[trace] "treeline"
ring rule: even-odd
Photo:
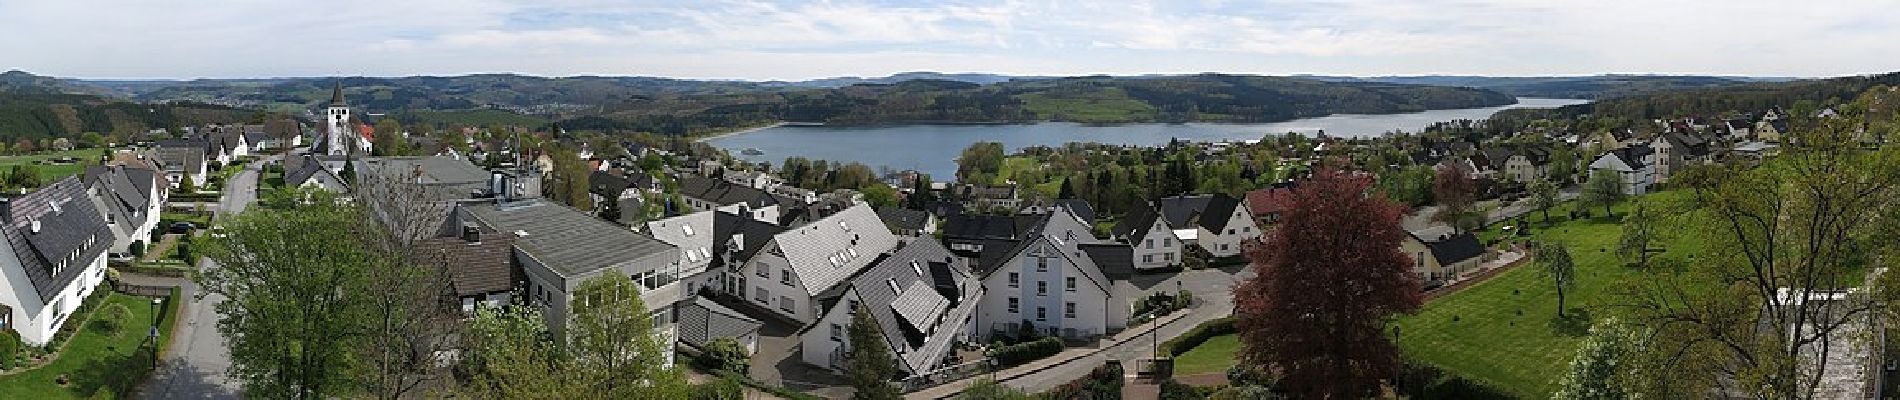
[[[262,122],[264,113],[199,103],[181,102],[166,104],[143,104],[114,101],[88,95],[7,92],[0,96],[0,140],[11,142],[21,139],[33,140],[62,137],[75,138],[82,133],[91,132],[122,137],[140,134],[153,129],[166,129],[215,123]]]
[[[1884,74],[1774,83],[1758,83],[1718,88],[1675,91],[1603,100],[1585,104],[1565,106],[1554,109],[1516,109],[1499,112],[1493,119],[1527,120],[1542,119],[1577,119],[1584,117],[1627,123],[1690,115],[1715,116],[1732,112],[1749,113],[1778,107],[1791,108],[1804,104],[1814,105],[1837,104],[1853,98],[1871,88],[1880,85],[1900,85],[1900,72]]]

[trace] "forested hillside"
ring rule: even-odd
[[[1900,86],[1900,72],[1886,74],[1784,82],[1753,83],[1719,88],[1682,90],[1602,100],[1590,103],[1543,110],[1517,109],[1499,113],[1495,118],[1510,118],[1514,119],[1555,117],[1567,119],[1588,115],[1600,120],[1619,121],[1640,121],[1689,115],[1715,116],[1732,112],[1754,112],[1777,107],[1792,108],[1807,108],[1842,103],[1877,85]]]
[[[64,94],[41,94],[0,91],[0,139],[7,143],[12,143],[21,139],[34,140],[59,137],[76,138],[82,133],[90,132],[124,138],[153,129],[200,125],[210,123],[244,122],[258,119],[257,112],[212,105],[182,102],[167,104],[142,104],[112,100],[96,96]]]

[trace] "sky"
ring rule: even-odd
[[[378,76],[516,73],[545,76],[630,75],[706,79],[795,80],[840,76],[882,76],[905,71],[980,72],[1017,75],[1162,74],[1213,72],[1256,74],[1541,76],[1623,73],[1818,77],[1900,71],[1900,0],[1756,1],[1599,0],[1538,2],[1506,0],[1268,1],[1180,0],[1169,1],[941,0],[815,1],[477,0],[215,0],[193,1],[105,0],[0,0],[0,67],[68,78],[224,78],[359,75]]]

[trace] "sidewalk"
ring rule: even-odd
[[[995,376],[997,381],[1006,381],[1045,370],[1104,352],[1130,340],[1143,337],[1150,332],[1185,318],[1195,312],[1194,308],[1180,312],[1176,312],[1142,326],[1125,330],[1101,341],[1098,346],[1091,348],[1069,348],[1055,355],[997,372]],[[930,400],[947,398],[957,395],[970,385],[980,380],[989,379],[991,374],[981,374],[973,377],[906,394],[905,399],[926,399]]]

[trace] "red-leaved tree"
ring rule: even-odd
[[[1280,383],[1296,398],[1365,398],[1379,395],[1382,380],[1394,375],[1401,363],[1397,350],[1383,330],[1391,316],[1416,310],[1421,305],[1420,284],[1412,270],[1413,260],[1400,250],[1402,206],[1368,190],[1369,178],[1326,169],[1281,198],[1285,209],[1278,226],[1265,237],[1263,246],[1252,246],[1246,251],[1258,275],[1235,288],[1237,325],[1243,345],[1240,357],[1247,363],[1265,366],[1281,375]]]

